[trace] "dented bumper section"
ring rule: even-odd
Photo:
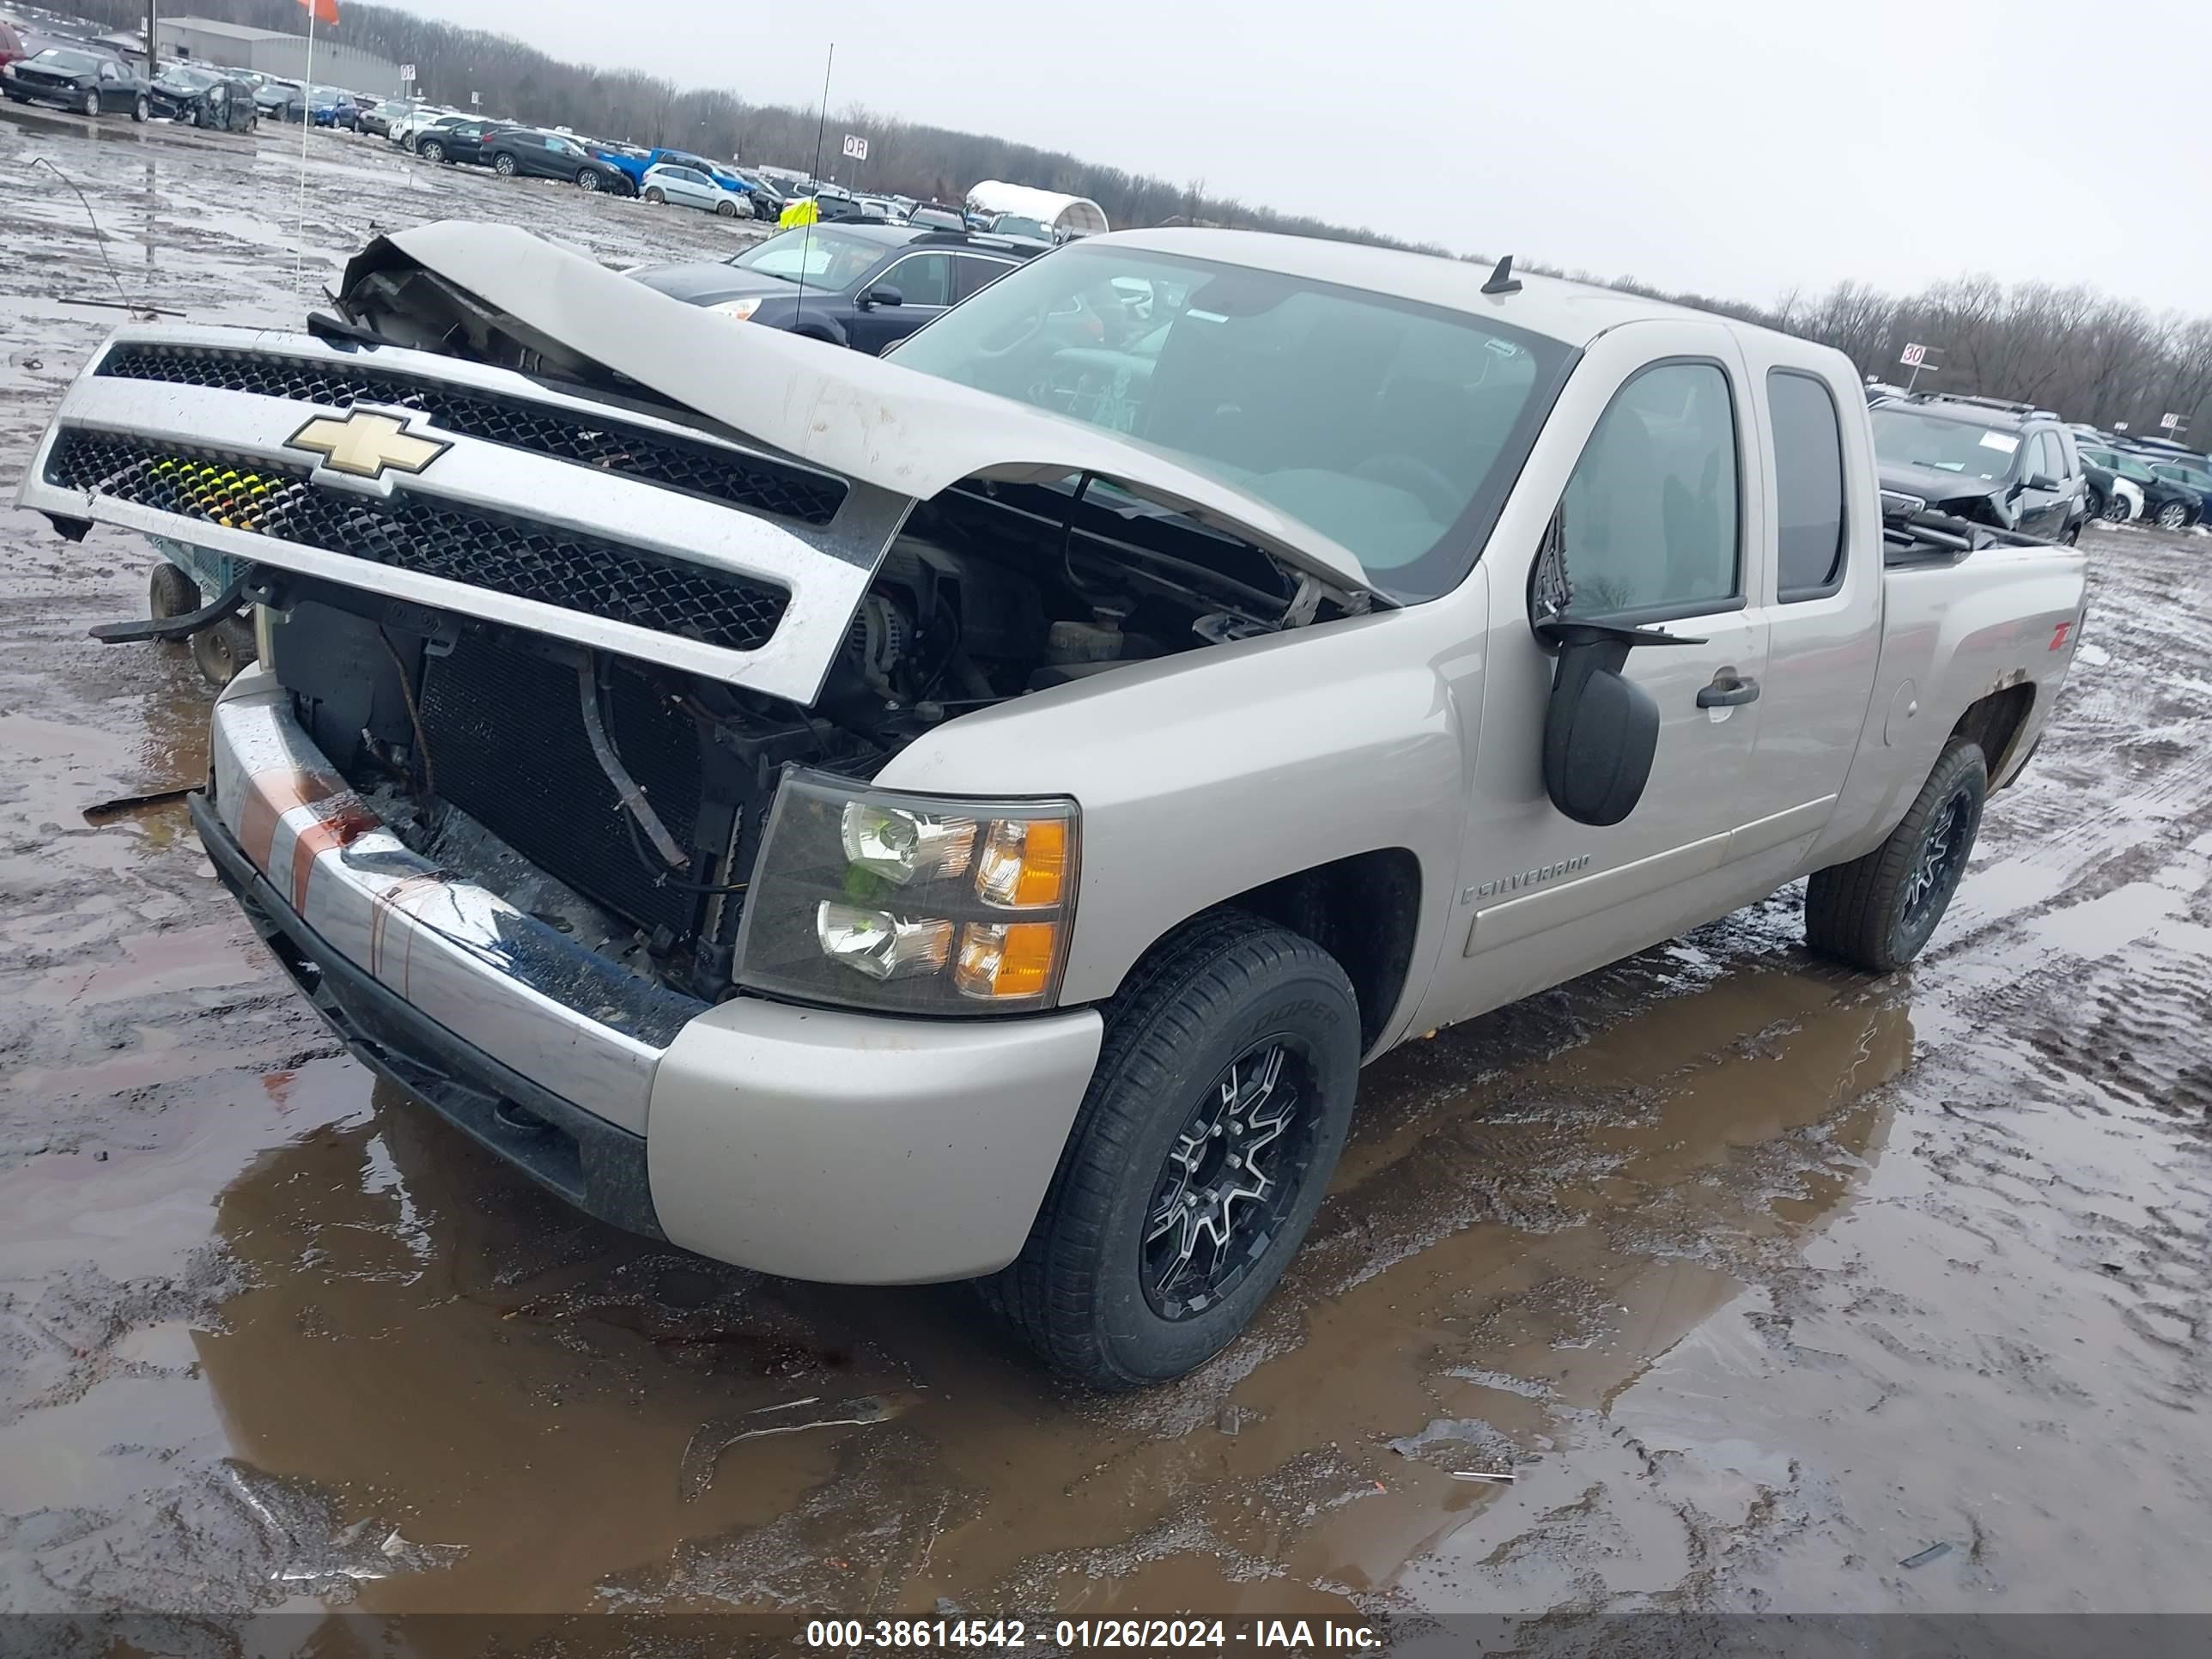
[[[1103,1024],[1095,1010],[981,1023],[884,1018],[737,998],[710,1006],[647,980],[407,848],[342,781],[292,716],[289,696],[264,668],[234,680],[214,713],[211,795],[194,800],[193,817],[210,855],[283,965],[361,1060],[554,1191],[599,1218],[734,1264],[793,1277],[854,1283],[924,1282],[988,1273],[1013,1259],[1026,1237],[1097,1060]]]

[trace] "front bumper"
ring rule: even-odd
[[[996,1022],[892,1019],[737,999],[710,1007],[641,977],[406,848],[341,780],[295,720],[272,673],[257,667],[231,682],[215,709],[211,799],[194,799],[192,816],[211,859],[285,969],[364,1064],[428,1104],[475,1139],[592,1214],[726,1261],[786,1276],[842,1282],[903,1283],[968,1277],[1001,1267],[1021,1249],[1097,1061],[1103,1024],[1093,1010]]]

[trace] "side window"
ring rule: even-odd
[[[1725,373],[1716,363],[1664,363],[1642,371],[1617,393],[1587,445],[1561,500],[1562,538],[1575,610],[1594,617],[1637,612],[1687,614],[1741,604],[1738,551],[1739,488],[1737,435],[1733,401]]]
[[[2064,476],[2063,463],[2055,435],[2046,430],[2037,434],[2034,440],[2032,458],[2027,469],[2029,476],[2062,482]]]
[[[956,259],[955,300],[964,300],[1013,269],[1013,265],[1005,261],[962,255]]]
[[[950,253],[933,252],[910,256],[896,263],[878,281],[899,289],[905,305],[941,307],[951,304],[953,286],[953,258]]]
[[[1845,549],[1842,445],[1839,421],[1833,399],[1824,382],[1809,374],[1777,369],[1768,374],[1768,398],[1771,414],[1778,495],[1778,594],[1783,602],[1814,598],[1834,592],[1841,581]]]
[[[118,81],[123,78],[120,70],[112,62],[102,62],[99,69],[99,79],[110,82]]]

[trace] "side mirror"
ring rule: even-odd
[[[902,290],[893,285],[879,284],[863,292],[858,302],[861,309],[866,309],[878,305],[892,307],[902,307],[904,302]]]
[[[1569,622],[1545,623],[1542,633],[1559,646],[1554,682],[1547,706],[1541,768],[1547,794],[1560,812],[1581,823],[1601,827],[1620,823],[1635,808],[1646,787],[1658,740],[1661,712],[1650,695],[1620,673],[1637,630]]]
[[[2030,475],[2027,481],[2027,487],[2035,490],[2054,492],[2061,490],[2063,487],[2061,482],[2046,475]]]

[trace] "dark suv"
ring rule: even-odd
[[[1030,258],[1033,246],[986,235],[878,222],[844,222],[792,228],[724,261],[641,267],[630,274],[660,292],[740,320],[788,330],[876,354]]]
[[[1881,489],[1920,498],[1939,513],[2053,541],[2073,542],[2089,515],[2087,485],[2073,435],[2056,415],[2033,406],[1977,398],[1924,395],[1882,399],[1870,410]]]

